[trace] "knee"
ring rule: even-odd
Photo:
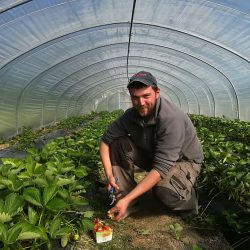
[[[128,153],[133,151],[132,148],[131,143],[132,143],[129,138],[124,136],[125,137],[120,137],[116,139],[111,143],[110,148],[111,152],[118,154],[117,153],[124,155],[128,154]]]
[[[120,137],[113,141],[110,146],[110,156],[112,164],[113,165],[120,165],[121,162],[131,161],[132,156],[133,152],[132,143],[129,138],[124,136],[125,137]]]
[[[179,194],[170,189],[166,187],[155,187],[153,190],[154,193],[159,200],[167,207],[173,210],[176,209],[183,205],[182,204],[186,202]]]

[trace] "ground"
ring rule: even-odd
[[[154,250],[158,249],[181,250],[201,249],[206,250],[232,250],[232,249],[221,233],[216,231],[211,231],[208,229],[191,226],[183,221],[180,216],[171,214],[165,211],[151,203],[148,207],[144,207],[145,209],[130,216],[118,223],[107,219],[106,222],[108,222],[113,229],[113,239],[109,242],[96,244],[92,233],[82,236],[81,241],[73,248],[79,250],[104,249],[116,250],[114,249]],[[168,226],[175,223],[179,223],[184,228],[180,235],[178,240],[172,231]],[[194,244],[200,247],[201,248],[194,248]]]
[[[103,219],[113,228],[113,238],[111,241],[104,243],[96,243],[92,233],[86,234],[81,236],[81,240],[74,247],[75,250],[92,250],[97,249],[108,250],[116,250],[120,249],[125,250],[155,250],[159,249],[164,250],[231,250],[233,249],[221,233],[214,228],[202,225],[194,221],[183,219],[180,215],[167,210],[159,201],[155,199],[151,193],[148,193],[141,201],[140,210],[126,218],[120,222],[115,222],[104,217]],[[176,223],[180,224],[184,228],[177,237],[169,227],[170,226]],[[102,200],[105,197],[103,195],[95,198]]]

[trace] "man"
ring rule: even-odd
[[[197,198],[193,186],[199,173],[203,159],[203,154],[201,145],[197,137],[195,128],[187,115],[176,106],[164,98],[160,96],[160,89],[154,76],[150,73],[145,71],[141,71],[131,77],[127,87],[130,94],[133,107],[125,111],[125,113],[111,124],[103,136],[100,146],[100,154],[107,178],[108,182],[108,189],[113,187],[118,193],[116,205],[108,211],[115,215],[115,220],[119,221],[125,217],[128,209],[131,209],[139,197],[148,191],[152,189],[155,195],[169,208],[173,210],[197,210]],[[137,184],[134,178],[134,165],[147,171],[149,173]],[[118,177],[118,183],[114,178]]]

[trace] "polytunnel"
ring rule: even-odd
[[[85,0],[1,0],[0,5],[0,124],[0,137],[9,137],[21,133],[23,127],[40,128],[69,117],[94,111],[104,110],[125,109],[130,106],[130,99],[126,87],[129,77],[141,70],[149,71],[157,78],[162,94],[188,113],[250,121],[250,3],[244,0]]]

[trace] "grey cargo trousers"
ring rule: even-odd
[[[166,176],[154,186],[152,191],[161,202],[167,207],[172,210],[192,210],[197,209],[198,203],[196,193],[194,187],[193,187],[199,174],[202,165],[188,161],[178,161],[170,170]],[[123,194],[125,195],[131,191],[138,183],[134,180],[134,168],[136,166],[149,172],[152,168],[152,160],[147,154],[136,147],[129,137],[121,137],[113,141],[110,146],[110,157],[114,175],[118,177],[118,185]]]

